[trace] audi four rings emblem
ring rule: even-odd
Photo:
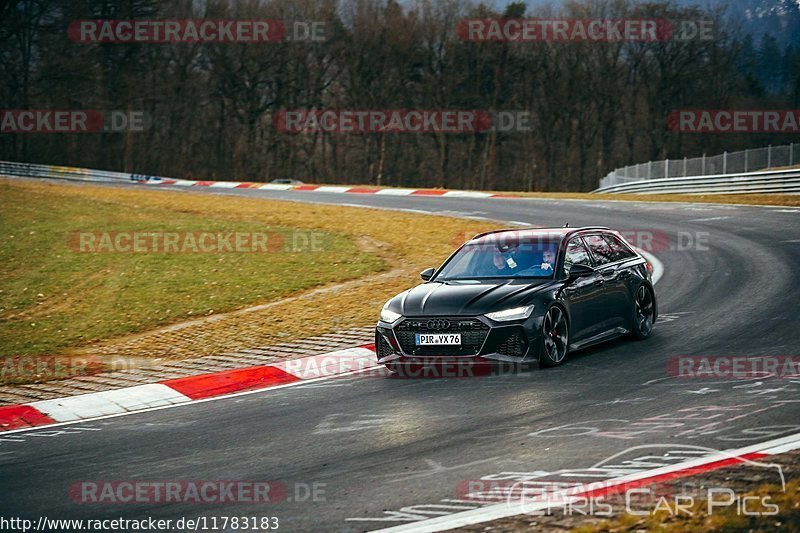
[[[433,320],[429,320],[426,324],[427,329],[431,330],[450,329],[450,321],[446,320],[438,319]]]

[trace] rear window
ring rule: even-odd
[[[584,238],[590,250],[596,265],[599,266],[615,261],[615,253],[607,241],[600,235],[591,235]]]
[[[611,249],[612,261],[617,261],[635,257],[636,254],[616,236],[611,234],[607,234],[603,236]]]

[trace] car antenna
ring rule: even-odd
[[[567,222],[564,227],[567,228],[569,228],[570,227],[570,223],[568,222]]]

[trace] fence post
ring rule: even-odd
[[[687,158],[685,155],[683,163],[683,173],[682,177],[686,177],[687,175]]]
[[[703,175],[703,177],[706,173],[706,156],[705,151],[702,156],[701,171],[701,175]]]
[[[772,167],[772,155],[771,144],[767,146],[769,147],[768,148],[767,167],[768,169]]]
[[[648,161],[648,171],[647,175],[648,175],[647,179],[652,179],[652,161]]]
[[[794,147],[794,143],[790,143],[790,153],[789,164],[791,167],[794,163],[793,164]]]
[[[723,154],[723,168],[722,175],[727,174],[727,152],[726,150]]]
[[[669,176],[668,171],[669,173],[669,159],[667,159],[665,160],[664,173],[664,178],[668,178]]]
[[[748,170],[749,154],[749,149],[746,149],[744,152],[744,170],[745,174]]]

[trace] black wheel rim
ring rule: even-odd
[[[649,335],[652,330],[653,324],[653,300],[652,295],[648,289],[644,286],[642,286],[637,290],[636,303],[636,321],[639,332],[644,335]]]
[[[543,331],[544,347],[550,360],[555,363],[559,363],[566,357],[568,337],[568,332],[566,319],[562,310],[557,307],[552,307],[546,314],[543,321]]]

